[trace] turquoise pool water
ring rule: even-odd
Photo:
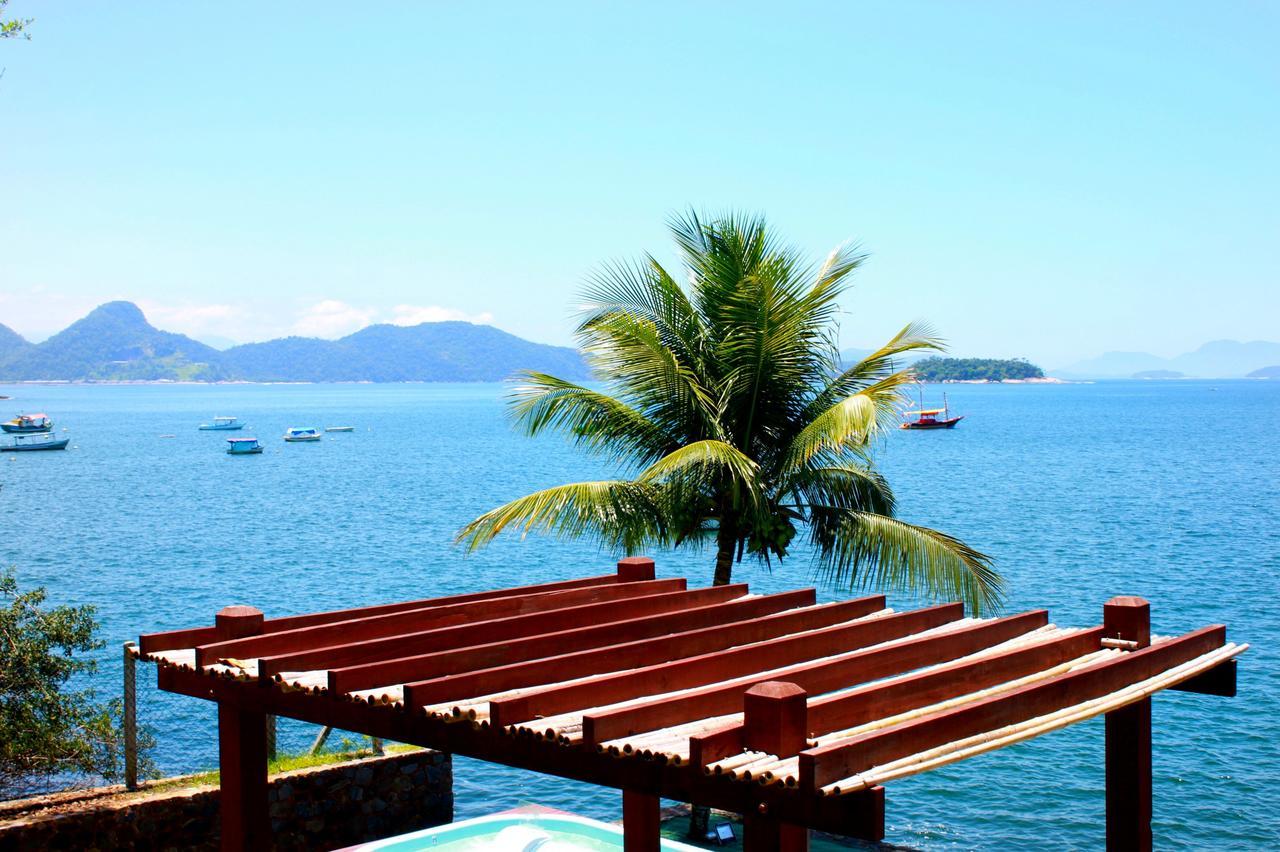
[[[522,814],[482,817],[351,848],[348,852],[436,852],[467,852],[471,850],[490,850],[494,852],[568,852],[572,850],[615,852],[622,848],[622,832],[618,827],[591,820],[564,815]],[[664,852],[691,852],[698,847],[663,839],[661,847]]]
[[[603,473],[558,439],[529,441],[508,428],[496,385],[240,386],[0,386],[2,414],[46,410],[73,441],[69,451],[0,456],[0,565],[15,565],[24,584],[44,584],[58,603],[96,603],[107,640],[95,685],[106,695],[119,693],[119,642],[146,631],[208,623],[217,608],[235,600],[278,615],[527,583],[609,570],[614,557],[587,543],[511,539],[468,558],[451,544],[455,530],[474,515],[531,489]],[[1187,382],[1046,386],[951,386],[948,396],[966,418],[955,431],[889,434],[879,454],[907,517],[954,533],[994,555],[1010,583],[1010,609],[1045,606],[1058,624],[1097,624],[1102,601],[1119,592],[1149,597],[1157,632],[1176,632],[1216,621],[1227,622],[1232,640],[1254,643],[1240,665],[1240,697],[1232,700],[1170,692],[1155,701],[1155,830],[1158,849],[1280,847],[1280,606],[1280,461],[1275,430],[1280,418],[1280,382]],[[1102,724],[1098,720],[889,786],[888,828],[893,841],[925,849],[1089,849],[1099,845],[1103,812]],[[610,791],[461,759],[455,762],[457,817],[479,816],[531,801],[605,820],[619,818],[619,796]],[[141,716],[158,734],[157,762],[168,773],[215,766],[215,714],[205,702],[158,693],[146,667],[141,668]],[[260,457],[229,458],[222,435],[195,429],[219,413],[240,416],[267,448]],[[774,571],[743,565],[735,574],[761,592],[808,584],[812,578],[803,551]],[[710,581],[708,554],[657,554],[660,574]],[[355,424],[357,432],[328,434],[317,444],[286,444],[279,439],[287,426]],[[281,746],[305,749],[315,729],[285,722]],[[824,600],[842,594],[823,586]]]

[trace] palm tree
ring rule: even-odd
[[[865,256],[843,246],[815,265],[778,241],[761,218],[733,214],[706,223],[692,213],[669,222],[688,277],[684,286],[653,257],[607,265],[590,279],[578,337],[593,374],[606,388],[599,390],[536,372],[523,372],[508,402],[515,419],[530,436],[559,429],[585,449],[619,466],[629,477],[556,486],[521,497],[475,518],[457,536],[474,551],[509,527],[573,537],[591,534],[606,547],[634,553],[647,547],[714,544],[714,583],[729,584],[734,563],[748,556],[768,562],[784,558],[802,527],[821,567],[836,582],[966,601],[975,613],[998,606],[1004,584],[987,557],[952,536],[896,518],[894,493],[872,462],[873,439],[891,424],[910,372],[895,369],[895,358],[915,350],[941,350],[941,343],[926,326],[913,323],[857,364],[841,369],[836,332],[838,302]]]

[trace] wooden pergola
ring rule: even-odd
[[[1060,629],[1043,609],[990,619],[967,618],[958,602],[894,613],[881,595],[818,605],[813,588],[756,596],[743,584],[688,589],[684,579],[656,579],[652,559],[627,558],[612,575],[268,620],[251,606],[227,606],[210,626],[141,636],[140,656],[158,664],[159,688],[218,702],[223,849],[268,849],[266,715],[279,715],[621,790],[628,852],[659,849],[659,798],[693,802],[742,814],[748,850],[805,850],[810,828],[874,841],[884,837],[884,783],[1036,736],[1105,713],[1108,849],[1151,848],[1151,695],[1164,688],[1234,696],[1236,656],[1248,646],[1229,643],[1221,624],[1173,637],[1151,636],[1148,602],[1123,596],[1104,604],[1102,626]]]

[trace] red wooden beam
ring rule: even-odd
[[[767,787],[736,781],[724,776],[707,776],[689,765],[662,764],[656,761],[622,760],[581,748],[569,748],[534,737],[513,737],[492,728],[453,723],[387,705],[371,705],[334,696],[284,689],[275,683],[262,686],[168,665],[157,667],[160,689],[252,710],[435,749],[550,775],[682,801],[695,801],[735,813],[752,812],[837,834],[877,841],[884,835],[884,804],[883,787],[839,797],[804,796],[798,789],[775,784]]]
[[[619,673],[599,676],[575,683],[535,690],[521,696],[490,702],[490,718],[494,725],[511,725],[580,708],[602,706],[644,696],[701,686],[735,677],[750,675],[801,661],[898,638],[955,620],[963,616],[963,605],[956,603],[830,627]]]
[[[717,600],[707,605],[665,614],[576,628],[462,649],[425,654],[345,668],[329,669],[329,689],[338,692],[349,692],[387,683],[435,682],[448,677],[452,681],[477,674],[476,689],[467,696],[485,695],[484,688],[502,681],[507,669],[537,668],[526,660],[543,660],[663,636],[659,649],[665,651],[670,638],[695,628],[713,629],[813,604],[817,596],[812,588],[757,597],[744,597],[746,585],[712,586],[703,591]],[[436,700],[434,691],[421,691],[417,692],[428,705]],[[496,686],[487,691],[497,692],[514,686]]]
[[[414,609],[448,605],[520,595],[542,593],[569,589],[620,583],[620,574],[604,575],[549,583],[388,604],[267,619],[263,623],[263,634]],[[140,653],[147,654],[167,650],[191,648],[216,641],[218,637],[215,626],[204,626],[142,635],[139,640]]]
[[[1059,638],[1048,639],[978,660],[949,664],[881,684],[871,684],[849,692],[818,699],[811,703],[809,710],[810,733],[815,735],[851,727],[923,707],[1033,674],[1083,656],[1099,649],[1102,631],[1100,627]]]
[[[583,739],[589,745],[704,718],[731,713],[738,709],[742,691],[767,671],[767,678],[792,682],[814,695],[824,693],[936,663],[949,661],[1023,634],[1047,623],[1047,611],[1038,610],[948,631],[938,635],[905,640],[883,648],[869,648],[818,661],[809,661],[773,671],[768,658],[762,658],[753,676],[717,682],[681,695],[664,697],[630,707],[583,716]],[[893,631],[862,645],[892,640],[928,628],[917,627],[895,636]],[[907,616],[935,612],[939,607],[903,614]],[[874,619],[871,624],[889,619]]]
[[[855,600],[804,608],[737,622],[707,626],[697,630],[665,635],[657,642],[647,639],[519,662],[503,666],[470,671],[461,668],[456,659],[440,659],[441,670],[459,672],[406,685],[404,703],[410,708],[459,699],[486,695],[512,689],[556,682],[675,660],[825,627],[858,618],[884,608],[885,598],[879,595]],[[330,672],[329,689],[342,692],[349,691],[339,670]]]
[[[1049,639],[974,661],[964,661],[938,667],[916,674],[897,678],[890,682],[870,684],[850,691],[816,699],[808,705],[808,735],[812,736],[852,727],[877,719],[885,718],[1032,674],[1098,650],[1103,628],[1099,627],[1065,637]],[[701,767],[746,750],[743,724],[729,724],[716,731],[690,738],[690,758]]]
[[[228,641],[220,641],[196,647],[196,666],[205,666],[225,657],[247,659],[299,651],[341,643],[348,643],[535,613],[684,590],[686,580],[680,578],[628,583],[621,583],[527,595],[518,595],[443,606],[434,606],[317,625]]]
[[[439,629],[315,648],[288,654],[259,658],[260,677],[270,677],[282,671],[320,670],[371,663],[385,663],[389,672],[402,658],[453,649],[469,650],[471,646],[518,639],[534,641],[543,634],[562,630],[567,625],[598,625],[607,631],[614,623],[640,617],[657,617],[663,614],[728,600],[746,593],[746,584],[665,593]],[[374,683],[399,683],[422,675],[386,675],[389,680],[375,680]]]
[[[1224,645],[1226,628],[1217,624],[1078,671],[1065,673],[1018,689],[840,742],[802,752],[799,767],[801,788],[810,791],[878,765],[986,731],[990,731],[1103,696],[1156,675]]]

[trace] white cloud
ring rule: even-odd
[[[239,338],[242,333],[246,312],[243,307],[237,305],[188,303],[169,305],[149,300],[139,300],[135,302],[153,325],[160,329],[189,335],[198,338],[203,335],[212,335]]]
[[[355,332],[371,324],[379,312],[373,308],[359,308],[338,300],[324,300],[303,310],[291,329],[291,333],[298,335],[335,339]]]
[[[403,326],[411,326],[430,322],[461,321],[479,324],[491,324],[494,316],[488,312],[470,315],[460,310],[439,306],[418,306],[401,304],[393,308],[393,316],[389,321],[393,324]]]

